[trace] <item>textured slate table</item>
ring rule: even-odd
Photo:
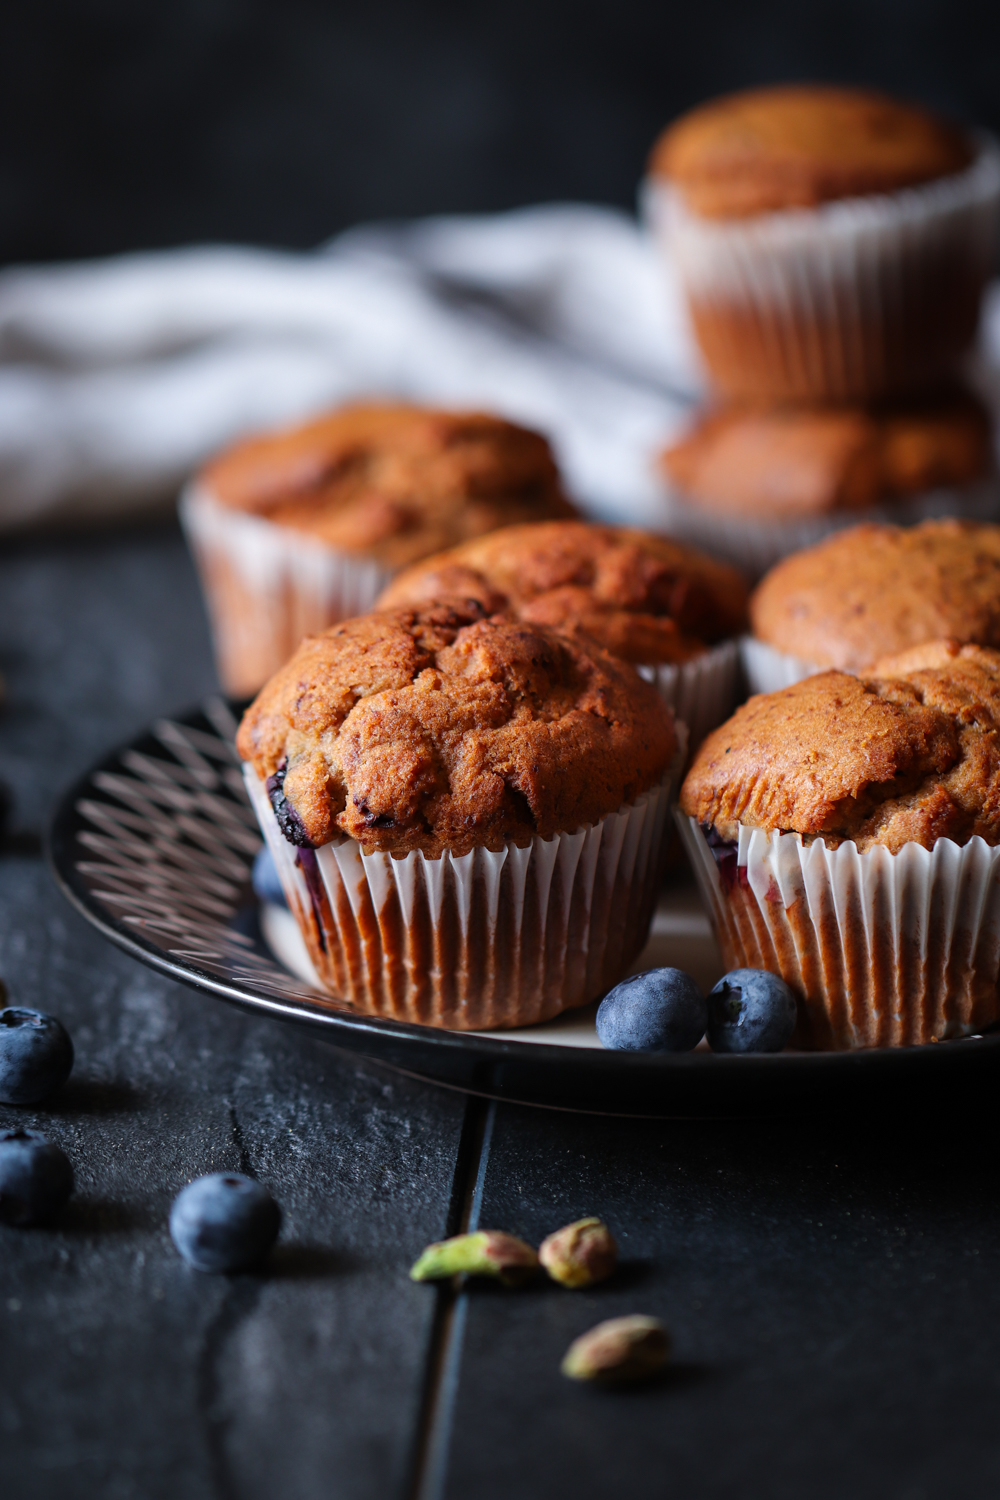
[[[71,1082],[46,1110],[0,1109],[0,1123],[29,1120],[61,1142],[74,1161],[79,1190],[56,1231],[0,1230],[0,1467],[4,1500],[91,1497],[389,1500],[589,1500],[612,1495],[757,1500],[907,1500],[991,1496],[1000,1488],[1000,1186],[995,1099],[913,1099],[886,1115],[642,1123],[490,1105],[416,1083],[172,985],[104,944],[60,899],[41,861],[39,833],[54,795],[108,746],[213,687],[203,615],[179,533],[169,528],[8,545],[0,558],[0,663],[9,691],[0,719],[1,775],[16,795],[0,862],[0,970],[18,1001],[55,1010],[73,1029],[79,1062]],[[605,1215],[621,1241],[625,1265],[610,1286],[574,1295],[546,1285],[517,1295],[479,1287],[460,1298],[409,1284],[405,1270],[423,1243],[465,1223],[508,1227],[533,1239],[584,1211]],[[221,1167],[250,1169],[273,1187],[286,1213],[283,1238],[265,1274],[227,1280],[190,1273],[173,1251],[165,1227],[170,1197],[193,1175]],[[574,1388],[557,1373],[568,1340],[598,1318],[626,1310],[662,1314],[673,1331],[677,1362],[661,1384],[621,1395]]]

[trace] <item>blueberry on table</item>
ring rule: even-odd
[[[254,860],[251,879],[254,892],[259,900],[276,905],[288,905],[270,849],[265,843],[259,850]]]
[[[755,969],[736,969],[724,976],[709,993],[707,1036],[712,1051],[734,1053],[760,1052],[771,1053],[780,1052],[790,1040],[796,1021],[796,1000],[793,991],[780,977],[767,971]]]
[[[18,1226],[46,1224],[52,1221],[65,1204],[73,1189],[73,1172],[69,1161],[61,1149],[36,1132],[18,1129],[0,1134],[0,1222]]]
[[[198,1178],[182,1190],[175,1199],[170,1212],[170,1232],[177,1250],[196,1269],[207,1272],[234,1272],[249,1269],[263,1260],[277,1238],[281,1222],[281,1212],[276,1202],[261,1184],[240,1174],[217,1173]]]
[[[596,1026],[600,1041],[608,1049],[638,1051],[689,1051],[695,1047],[705,1033],[707,1021],[706,1002],[697,983],[687,973],[675,968],[659,968],[633,976],[621,982],[602,1001],[597,1011]]]
[[[72,1042],[67,1031],[56,1018],[36,1010],[19,1007],[0,1009],[0,1102],[8,1104],[30,1104],[40,1102],[65,1082],[73,1066],[74,1055]]]

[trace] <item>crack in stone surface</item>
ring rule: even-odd
[[[232,1281],[216,1314],[206,1331],[199,1357],[197,1385],[198,1412],[204,1429],[213,1492],[222,1500],[239,1500],[239,1487],[229,1469],[226,1448],[226,1440],[231,1419],[224,1409],[224,1392],[219,1367],[223,1352],[241,1325],[253,1314],[260,1300],[263,1284],[259,1277],[241,1276]]]
[[[407,1500],[437,1500],[443,1489],[452,1416],[464,1335],[466,1298],[458,1277],[439,1286],[430,1340]],[[458,1150],[444,1238],[476,1229],[496,1104],[478,1096],[469,1097]]]
[[[228,1105],[233,1141],[237,1151],[240,1174],[256,1179],[257,1175],[253,1167],[242,1126],[235,1107],[230,1101]]]

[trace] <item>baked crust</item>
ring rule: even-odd
[[[612,653],[634,663],[684,662],[703,653],[705,645],[739,633],[745,624],[747,587],[739,571],[672,540],[642,531],[566,521],[506,528],[423,561],[400,574],[380,597],[379,607],[419,606],[439,598],[472,599],[487,611],[507,610],[526,623],[549,626],[579,637],[595,640]]]
[[[672,124],[655,144],[648,167],[653,176],[669,179],[680,191],[688,207],[705,218],[740,218],[793,208],[807,208],[838,199],[891,192],[936,180],[963,170],[973,159],[973,149],[965,133],[922,109],[871,91],[829,87],[791,85],[743,92],[707,102]]]
[[[969,393],[958,389],[917,401],[872,407],[855,406],[816,408],[731,406],[705,413],[660,459],[666,478],[700,508],[724,514],[791,520],[847,510],[860,510],[945,486],[966,485],[988,473],[991,461],[990,422],[984,407]]]
[[[391,569],[506,523],[576,515],[565,495],[549,445],[541,435],[492,415],[439,411],[404,405],[360,405],[344,407],[308,424],[241,442],[206,465],[197,481],[221,505],[259,515],[314,536],[341,551],[369,556]]]
[[[864,523],[782,560],[761,581],[749,600],[753,633],[766,643],[806,661],[857,671],[867,669],[879,658],[934,639],[949,638],[965,643],[1000,646],[1000,526],[950,519],[925,522],[911,528]]]
[[[877,844],[896,852],[909,841],[929,849],[944,836],[962,845],[977,835],[993,846],[1000,842],[1000,652],[976,646],[940,640],[879,664],[876,675],[863,679],[835,670],[808,678],[781,692],[753,697],[704,742],[685,781],[680,800],[684,811],[728,840],[736,837],[738,824],[823,838],[830,848],[851,839],[861,852]]]
[[[356,617],[307,640],[246,711],[236,742],[240,753],[266,781],[286,837],[316,847],[346,833],[366,850],[381,849],[401,856],[416,848],[434,858],[446,848],[460,855],[477,846],[498,849],[510,839],[522,844],[594,822],[645,792],[663,776],[677,748],[672,715],[652,686],[603,651],[544,628],[492,617],[473,605],[397,611]]]

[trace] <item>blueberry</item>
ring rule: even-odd
[[[32,1009],[10,1007],[0,1010],[0,1102],[11,1104],[30,1104],[40,1102],[66,1081],[73,1066],[74,1052],[70,1037],[63,1025],[54,1017]]]
[[[619,984],[603,999],[598,1009],[596,1024],[598,1035],[603,1045],[610,1049],[640,1051],[688,1051],[695,1047],[705,1033],[707,1021],[706,1002],[696,982],[687,974],[677,968],[660,968],[630,977]]]
[[[707,1034],[710,1047],[717,1052],[780,1052],[788,1043],[796,1023],[796,1000],[793,991],[780,977],[767,971],[755,969],[736,969],[723,977],[709,993]]]
[[[170,1232],[178,1251],[196,1269],[208,1272],[233,1272],[250,1268],[262,1260],[276,1240],[281,1225],[281,1211],[267,1190],[253,1179],[237,1174],[211,1174],[195,1179],[176,1196],[170,1212]]]
[[[254,861],[252,873],[252,888],[260,901],[286,906],[288,905],[279,879],[275,862],[268,846],[264,844],[258,852]]]
[[[69,1161],[61,1149],[36,1132],[19,1129],[0,1134],[0,1222],[22,1226],[48,1223],[58,1214],[73,1190],[73,1172]]]

